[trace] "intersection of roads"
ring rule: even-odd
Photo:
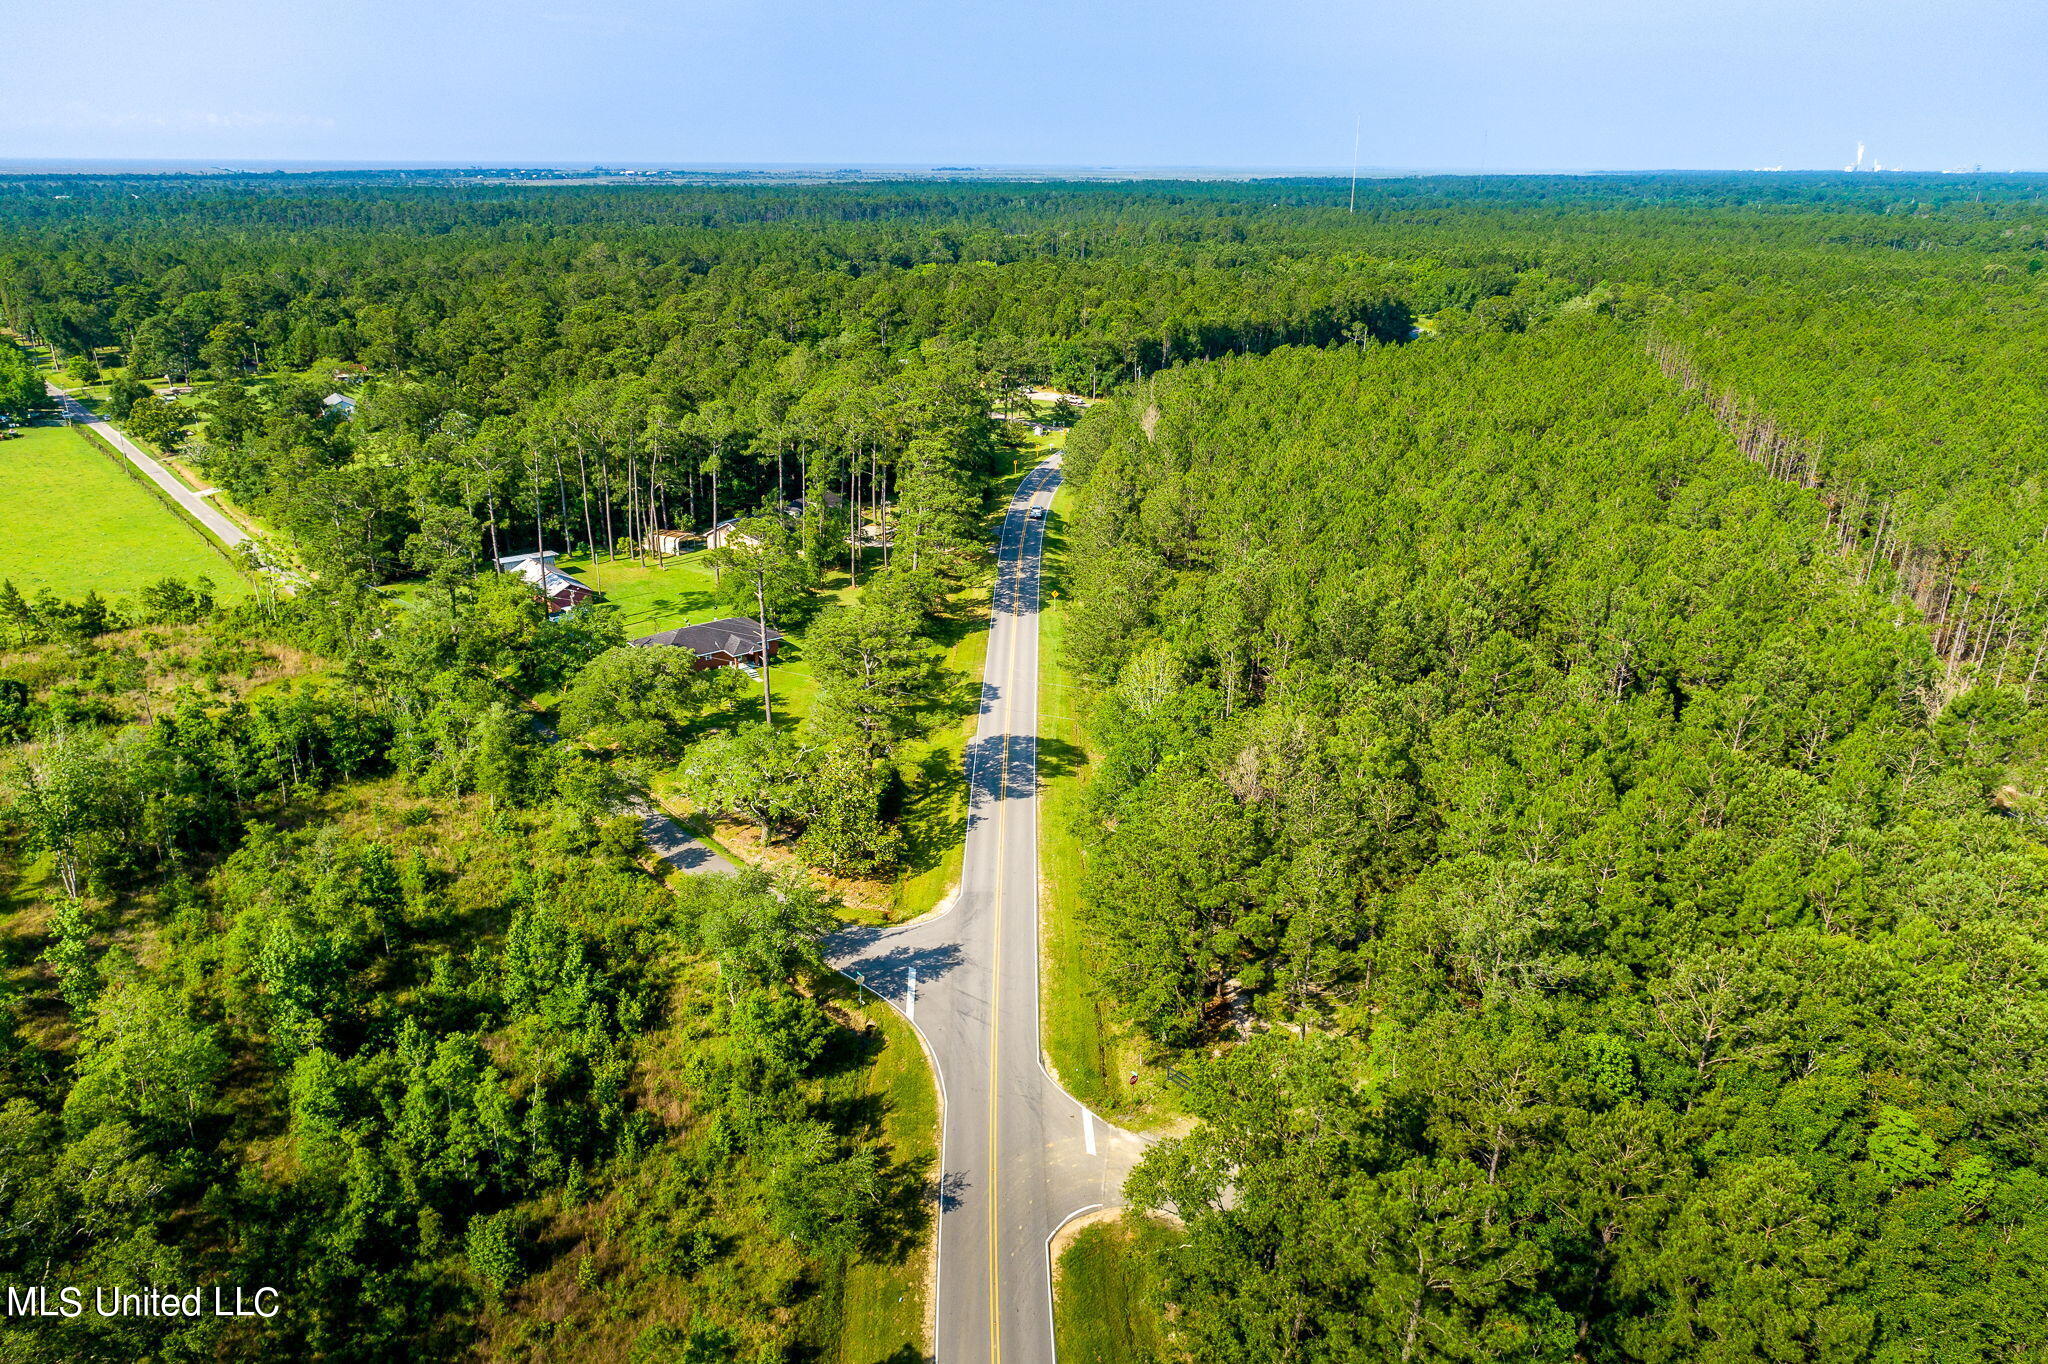
[[[934,1340],[937,1364],[1054,1364],[1050,1259],[1053,1234],[1072,1218],[1119,1201],[1122,1183],[1144,1148],[1141,1139],[1100,1119],[1062,1088],[1042,1063],[1039,1026],[1038,731],[1038,619],[1045,512],[1061,479],[1056,455],[1021,480],[1003,521],[978,729],[965,754],[970,806],[960,888],[942,910],[906,924],[844,930],[825,941],[828,962],[898,1009],[916,1028],[934,1066],[942,1107]],[[52,385],[66,420],[90,426],[228,546],[239,545],[248,535],[111,425]],[[649,806],[639,811],[654,851],[687,872],[731,872],[732,865]]]
[[[1142,1140],[1102,1120],[1066,1092],[1042,1065],[1040,1046],[1037,738],[1038,617],[1044,522],[1030,513],[1048,506],[1061,476],[1056,455],[1029,473],[1018,487],[1004,521],[978,730],[967,751],[970,809],[960,890],[944,910],[907,924],[847,930],[826,941],[828,961],[898,1008],[919,1030],[937,1074],[943,1110],[934,1341],[937,1364],[1054,1364],[1049,1245],[1058,1227],[1078,1215],[1119,1201],[1122,1182],[1142,1151]]]

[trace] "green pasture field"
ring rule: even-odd
[[[3,572],[26,597],[46,588],[61,598],[77,599],[94,590],[109,600],[134,594],[152,582],[167,576],[189,581],[202,575],[213,580],[217,597],[228,598],[246,594],[247,583],[212,542],[79,431],[57,425],[38,425],[0,443],[0,475],[7,492],[0,500],[0,531],[13,548],[12,561]]]

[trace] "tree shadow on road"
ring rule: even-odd
[[[859,985],[902,1008],[908,991],[910,973],[915,970],[920,987],[943,978],[962,962],[958,944],[901,945],[867,953],[887,935],[884,929],[861,926],[841,931],[825,941],[826,955],[842,973],[851,976]]]

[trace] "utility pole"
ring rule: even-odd
[[[765,565],[761,565],[755,573],[759,614],[764,705],[765,722],[772,728],[773,721],[769,642],[766,637],[767,633],[765,601]]]
[[[1354,139],[1354,152],[1352,160],[1349,212],[1354,215],[1356,210],[1356,190],[1358,174],[1360,145],[1362,130],[1362,113],[1355,116]]]

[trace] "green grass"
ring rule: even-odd
[[[1147,1364],[1167,1357],[1161,1313],[1162,1287],[1151,1256],[1152,1249],[1170,1235],[1160,1223],[1128,1218],[1084,1227],[1060,1256],[1055,1281],[1055,1336],[1060,1364]]]
[[[720,617],[714,575],[702,552],[669,557],[664,565],[593,557],[581,553],[560,559],[559,567],[598,592],[618,610],[629,638]],[[521,552],[518,548],[506,547],[507,554]]]
[[[980,714],[976,703],[987,651],[989,583],[981,580],[958,593],[937,632],[949,683],[931,734],[904,747],[895,760],[904,789],[899,822],[904,838],[904,864],[897,876],[887,907],[864,907],[848,913],[849,919],[902,921],[933,911],[960,879],[969,799],[962,764]],[[600,591],[621,610],[629,637],[716,616],[713,583],[702,553],[671,558],[666,567],[591,560],[583,554],[563,558],[561,567]],[[772,673],[778,726],[797,724],[808,714],[819,687],[804,658],[801,633],[793,633],[777,656]],[[991,500],[990,536],[1018,481],[1043,455],[1063,443],[1057,436],[1032,439],[1018,457],[1014,472],[998,479]],[[706,732],[760,719],[759,689],[756,685],[738,706],[705,722]],[[842,569],[829,574],[820,591],[827,603],[849,604],[859,596]],[[881,567],[881,554],[872,548],[863,553],[862,584]],[[663,773],[652,782],[658,798],[675,796],[673,781]]]
[[[964,754],[979,720],[978,705],[960,705],[961,714],[939,728],[926,742],[908,748],[898,762],[907,789],[900,822],[905,841],[905,869],[896,886],[890,917],[900,922],[933,911],[961,877],[969,796],[964,769]],[[963,623],[948,648],[944,665],[953,680],[955,694],[963,701],[979,690],[989,639],[989,622],[984,614]],[[967,603],[973,610],[985,609],[986,590]]]
[[[1086,697],[1063,665],[1067,608],[1064,598],[1066,542],[1063,511],[1069,499],[1064,485],[1056,496],[1047,524],[1044,587],[1040,624],[1040,737],[1041,769],[1040,870],[1042,893],[1042,1010],[1044,1042],[1052,1066],[1062,1083],[1086,1104],[1113,1108],[1123,1097],[1110,1082],[1111,1057],[1100,989],[1094,979],[1079,918],[1084,852],[1073,825],[1083,801],[1092,759],[1080,715]]]
[[[27,596],[45,587],[61,597],[76,598],[93,589],[108,599],[130,596],[157,579],[209,577],[222,599],[246,595],[248,584],[202,532],[187,522],[119,463],[79,431],[61,426],[33,426],[17,438],[0,441],[0,477],[6,478],[7,496],[0,499],[0,532],[12,548],[11,562],[0,572]]]
[[[303,568],[291,546],[262,518],[233,503],[221,489],[214,489],[213,506],[222,514],[267,542],[266,557],[287,567]],[[105,405],[113,382],[110,376],[90,385],[81,385],[64,370],[52,364],[47,349],[29,348],[46,375],[98,416],[107,416]],[[159,462],[188,487],[198,492],[213,487],[188,455],[169,452],[124,430],[123,434]],[[206,424],[193,398],[202,398],[212,381],[189,381],[196,390],[195,397],[175,400],[190,420],[193,438],[187,445],[203,444]],[[146,377],[142,380],[155,392],[171,386],[160,378]],[[301,374],[280,372],[265,378],[305,377]]]
[[[1086,854],[1076,828],[1094,761],[1082,717],[1089,700],[1083,687],[1064,667],[1067,618],[1065,566],[1067,548],[1064,510],[1070,498],[1064,485],[1057,494],[1047,523],[1045,571],[1040,630],[1040,761],[1041,999],[1042,1039],[1052,1071],[1076,1097],[1129,1128],[1142,1130],[1166,1119],[1176,1096],[1164,1073],[1163,1055],[1114,1017],[1084,928],[1081,890]]]
[[[928,1216],[916,1241],[893,1259],[858,1258],[846,1269],[842,1289],[839,1364],[893,1364],[904,1359],[925,1359],[928,1281],[932,1227]],[[842,1000],[879,1028],[885,1044],[873,1065],[866,1069],[862,1101],[880,1109],[881,1139],[893,1164],[922,1170],[937,1178],[939,1114],[933,1075],[913,1030],[895,1011],[862,993]]]
[[[596,558],[580,552],[557,561],[563,570],[602,594],[602,599],[617,609],[628,639],[688,624],[700,623],[730,614],[717,603],[717,579],[704,551],[669,557],[662,563]],[[802,656],[801,636],[792,632],[778,651],[771,672],[777,727],[797,724],[807,713],[818,686]],[[750,696],[734,714],[721,718],[717,727],[760,720],[761,710],[758,682],[750,682]],[[843,573],[828,574],[820,593],[828,604],[852,599]]]
[[[959,714],[940,726],[927,741],[910,747],[898,760],[907,793],[902,812],[906,867],[899,880],[889,916],[898,922],[933,911],[960,879],[969,798],[964,773],[964,754],[979,721],[978,692],[986,661],[989,636],[987,609],[991,588],[985,582],[956,597],[956,618],[943,640],[947,647],[945,666],[955,682]],[[1009,473],[995,480],[988,531],[992,542],[1017,483],[1048,453],[1064,444],[1064,432],[1049,437],[1028,438]]]

